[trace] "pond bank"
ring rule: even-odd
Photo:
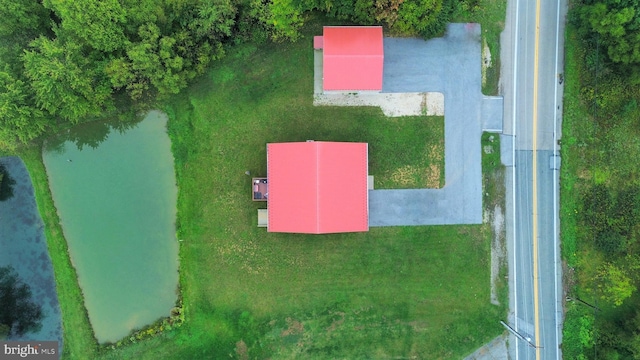
[[[120,128],[98,123],[95,130],[88,125],[84,125],[75,133],[73,129],[44,150],[43,157],[49,179],[49,184],[69,249],[69,255],[78,275],[78,282],[83,291],[85,304],[96,337],[99,343],[114,342],[129,334],[131,330],[142,327],[168,314],[177,299],[176,291],[178,284],[178,248],[175,236],[175,212],[177,191],[169,138],[166,133],[166,115],[156,111],[151,113],[140,123]]]

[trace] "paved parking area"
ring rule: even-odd
[[[445,186],[441,189],[406,189],[373,190],[369,191],[369,206],[370,226],[423,225],[450,224],[482,224],[481,132],[486,127],[502,130],[501,98],[487,98],[481,94],[481,36],[479,24],[450,24],[444,37],[429,40],[394,38],[385,38],[384,46],[385,54],[383,92],[440,92],[444,94],[445,110]]]

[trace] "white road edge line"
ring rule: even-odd
[[[554,119],[553,142],[554,168],[557,174],[554,174],[553,185],[554,209],[553,213],[554,235],[554,254],[555,302],[555,318],[556,322],[555,326],[556,338],[556,346],[555,350],[556,354],[556,359],[560,359],[559,349],[560,341],[559,337],[560,325],[560,316],[558,312],[558,269],[557,265],[559,260],[557,252],[559,244],[558,239],[557,219],[559,215],[558,210],[558,182],[560,178],[560,170],[557,165],[558,152],[557,135],[557,113],[558,107],[557,103],[558,99],[558,58],[559,52],[560,22],[560,1],[557,1],[556,27],[555,58],[555,70],[556,76],[554,90]]]
[[[513,165],[512,170],[512,191],[513,213],[513,272],[514,278],[513,282],[514,286],[514,327],[518,332],[518,310],[517,287],[517,253],[516,249],[517,241],[517,236],[516,225],[517,221],[516,216],[516,100],[517,70],[518,66],[517,61],[518,46],[519,10],[519,0],[515,0],[516,4],[515,14],[514,45],[513,61],[514,65],[513,76],[513,97],[512,101],[513,103],[512,110],[513,114],[512,121],[512,130],[513,134],[512,139],[512,161]],[[515,359],[518,360],[519,355],[518,346],[519,342],[516,341],[515,352]]]

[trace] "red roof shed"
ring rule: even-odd
[[[384,52],[383,47],[383,28],[378,26],[360,27],[340,26],[324,26],[322,43],[323,53],[323,90],[328,91],[359,91],[363,90],[378,91],[382,90]]]
[[[268,232],[309,233],[313,234],[368,231],[368,190],[367,186],[368,166],[368,143],[329,142],[309,142],[280,143],[267,144],[267,173],[269,186],[268,203]]]

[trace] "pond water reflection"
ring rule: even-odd
[[[41,308],[44,316],[41,322],[42,326],[39,331],[11,337],[10,340],[23,340],[58,341],[61,348],[62,341],[61,318],[53,271],[44,233],[44,226],[36,205],[32,183],[24,163],[17,157],[2,157],[0,163],[0,267],[12,266],[21,282],[29,286],[32,295],[30,300]]]
[[[76,268],[85,303],[98,342],[114,342],[125,336],[133,329],[142,327],[168,314],[175,303],[178,280],[178,248],[175,236],[175,226],[177,191],[169,138],[166,132],[166,114],[153,110],[141,122],[129,124],[95,123],[83,125],[51,140],[43,154],[52,194],[69,247],[71,259]]]

